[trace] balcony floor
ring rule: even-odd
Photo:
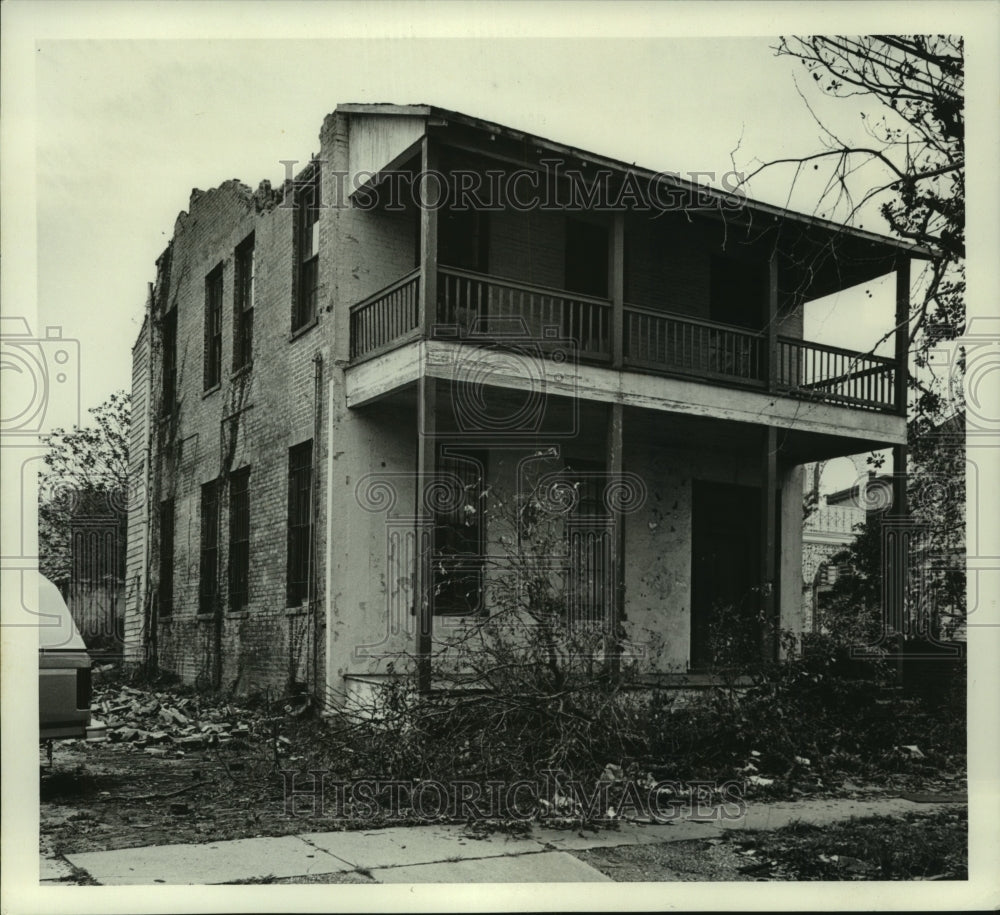
[[[906,421],[902,416],[803,399],[780,393],[724,387],[711,382],[649,374],[589,364],[557,363],[550,359],[461,343],[431,340],[415,340],[396,349],[345,369],[347,406],[357,410],[387,397],[407,396],[422,374],[450,385],[464,383],[514,392],[537,391],[546,396],[609,403],[619,402],[627,407],[692,419],[715,420],[754,426],[769,425],[794,434],[802,460],[813,460],[822,455],[847,454],[906,443]]]

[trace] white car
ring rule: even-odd
[[[40,573],[38,579],[39,645],[39,740],[62,738],[102,739],[106,730],[103,724],[91,721],[91,658],[67,606],[57,587]]]

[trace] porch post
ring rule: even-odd
[[[762,655],[765,660],[777,659],[777,625],[780,621],[776,612],[778,606],[776,594],[777,576],[777,429],[771,425],[762,430],[761,445],[760,577],[761,610],[764,623],[762,634]]]
[[[891,555],[883,558],[884,574],[892,578],[888,589],[887,626],[895,637],[897,682],[901,685],[903,678],[903,646],[906,628],[906,598],[909,575],[908,558],[910,539],[909,532],[904,532],[908,515],[907,496],[907,469],[908,449],[905,444],[893,447],[893,488],[892,519],[884,518],[896,530],[894,536],[882,540],[890,545]],[[910,292],[910,258],[904,256],[896,266],[895,398],[897,414],[907,416]]]
[[[776,245],[770,256],[768,267],[768,288],[766,322],[765,328],[766,334],[766,379],[769,392],[776,390],[778,377],[777,315],[778,311],[778,253]]]
[[[436,463],[436,379],[421,373],[417,385],[417,468],[415,493],[416,503],[413,559],[414,563],[414,603],[417,626],[416,644],[418,689],[425,693],[431,691],[431,660],[433,625],[433,588],[432,559],[434,518],[425,495],[431,485]]]
[[[610,290],[612,306],[612,368],[622,369],[624,360],[624,271],[625,217],[623,212],[614,212],[611,242],[611,253]]]
[[[420,224],[420,323],[421,335],[425,340],[430,338],[432,329],[437,320],[438,244],[438,204],[437,193],[439,189],[435,184],[432,197],[431,182],[425,177],[422,182]],[[421,148],[421,169],[424,176],[437,172],[438,158],[436,147],[432,145],[430,139],[424,135]]]
[[[909,334],[910,292],[910,259],[907,257],[898,262],[896,270],[895,345],[895,395],[896,409],[899,414],[905,416],[907,412]]]
[[[618,630],[624,614],[625,575],[624,554],[624,513],[613,506],[619,504],[612,498],[608,507],[611,517],[611,569],[612,577],[611,600],[607,620],[608,643],[611,647],[610,672],[613,677],[617,677],[620,670],[620,647],[618,643]],[[609,405],[606,466],[609,486],[615,486],[621,482],[623,470],[623,405],[619,402],[614,402]]]

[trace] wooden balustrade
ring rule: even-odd
[[[623,315],[623,353],[625,366],[636,371],[703,378],[723,384],[754,388],[769,387],[795,397],[889,412],[896,410],[895,361],[890,358],[779,336],[772,365],[768,365],[767,337],[764,333],[664,311],[625,305]],[[430,330],[432,337],[474,344],[521,345],[525,342],[571,351],[581,362],[610,362],[615,331],[611,301],[453,268],[440,268],[437,275],[437,307]],[[421,336],[420,271],[416,270],[350,308],[351,359],[360,360]]]

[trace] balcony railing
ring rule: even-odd
[[[490,336],[501,342],[504,336],[528,337],[544,345],[548,341],[573,341],[580,357],[589,361],[608,361],[611,357],[611,304],[608,300],[571,293],[566,291],[495,278],[451,268],[439,269],[438,292],[438,308],[435,335],[440,337],[479,338]]]
[[[777,343],[777,363],[774,374],[776,388],[787,390],[799,396],[830,402],[842,403],[869,409],[892,410],[896,407],[895,360],[885,357],[860,353],[836,347],[787,338],[779,337]]]
[[[777,337],[771,359],[767,334],[698,318],[625,304],[622,319],[622,365],[641,372],[708,379],[720,384],[778,391],[795,397],[888,412],[897,410],[896,364],[893,359],[786,337]],[[437,277],[437,307],[431,323],[431,336],[477,344],[499,345],[528,336],[536,343],[571,341],[579,361],[608,364],[613,358],[615,334],[613,304],[608,300],[450,268],[440,268]],[[351,307],[351,359],[362,360],[421,336],[419,269]]]
[[[399,280],[353,306],[350,311],[350,354],[352,359],[369,356],[400,344],[404,340],[413,336],[419,328],[419,292],[420,270],[414,270]]]
[[[764,352],[766,341],[761,334],[709,321],[625,305],[624,317],[625,326],[624,351],[626,365],[639,368],[734,381],[756,386],[766,384]]]

